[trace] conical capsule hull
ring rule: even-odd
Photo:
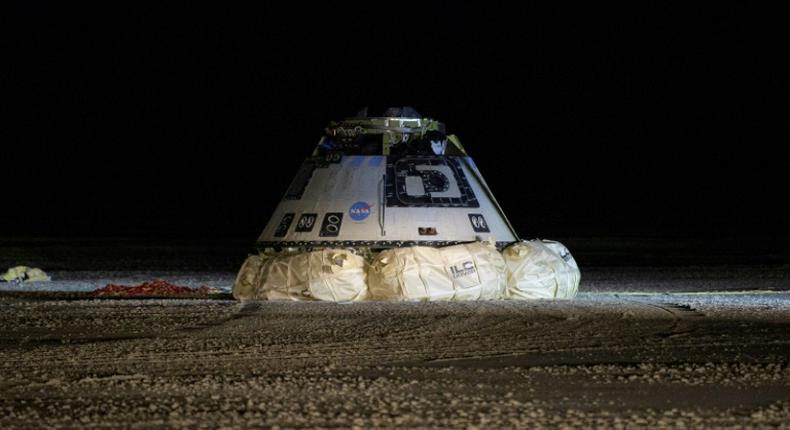
[[[366,247],[375,249],[414,245],[437,246],[492,239],[502,246],[518,239],[471,158],[467,156],[429,155],[345,155],[338,152],[309,157],[302,165],[257,241],[258,248]]]

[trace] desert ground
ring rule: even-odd
[[[186,427],[193,428],[297,427],[582,428],[788,428],[790,417],[790,267],[770,261],[766,264],[706,261],[696,265],[600,264],[605,258],[583,267],[580,294],[574,301],[430,303],[351,303],[234,302],[226,293],[211,299],[98,299],[86,293],[109,282],[132,283],[157,277],[188,286],[208,285],[226,291],[233,282],[232,259],[218,261],[213,254],[182,263],[173,257],[155,259],[162,265],[129,263],[118,269],[104,256],[55,257],[23,249],[16,253],[33,252],[33,263],[51,262],[53,282],[32,285],[0,284],[0,428]]]

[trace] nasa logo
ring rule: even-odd
[[[351,206],[349,210],[349,215],[353,221],[362,221],[368,218],[371,213],[371,206],[366,202],[362,201],[358,201]]]

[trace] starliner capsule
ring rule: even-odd
[[[444,123],[421,116],[412,107],[390,108],[380,116],[369,116],[366,109],[355,116],[329,124],[311,156],[305,159],[256,243],[258,252],[244,262],[234,285],[233,295],[240,299],[349,301],[372,300],[472,300],[514,298],[569,298],[575,294],[580,272],[565,246],[551,241],[520,241],[475,164],[455,135],[447,133]]]
[[[446,135],[445,124],[420,116],[413,108],[389,108],[382,116],[367,117],[365,110],[357,116],[329,124],[312,155],[305,160],[257,241],[258,249],[313,249],[317,247],[348,247],[378,249],[413,245],[442,246],[480,240],[494,239],[500,248],[519,239],[473,161],[467,154],[456,135]]]

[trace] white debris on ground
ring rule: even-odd
[[[46,282],[51,280],[49,276],[42,270],[34,267],[20,266],[15,266],[8,269],[4,274],[0,275],[0,280],[7,282]]]
[[[174,284],[197,288],[205,286],[229,293],[234,282],[235,274],[230,272],[182,271],[155,271],[142,270],[138,271],[51,271],[52,280],[48,282],[8,283],[0,283],[0,292],[7,291],[18,292],[22,291],[55,292],[90,292],[110,284],[134,285],[154,279],[164,279]]]

